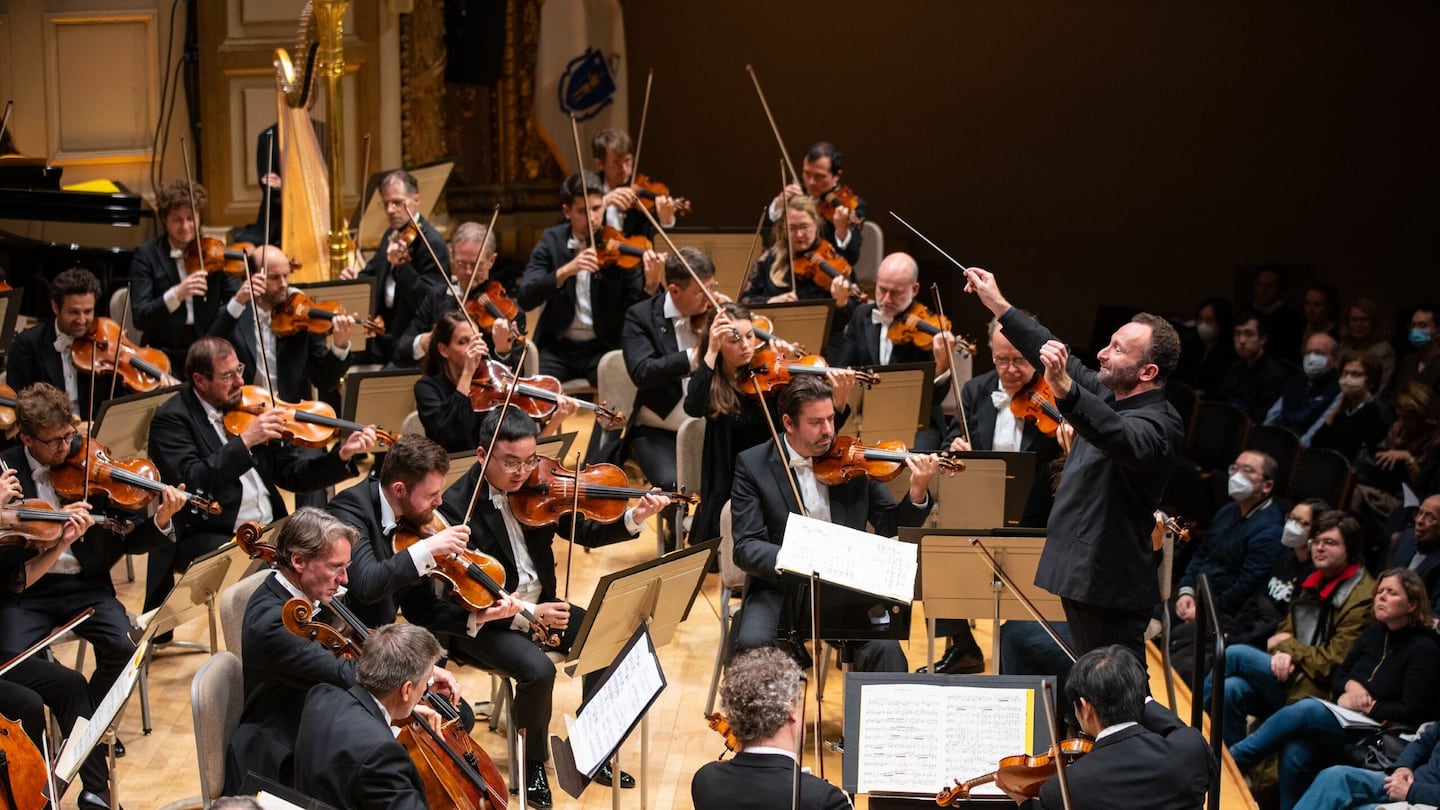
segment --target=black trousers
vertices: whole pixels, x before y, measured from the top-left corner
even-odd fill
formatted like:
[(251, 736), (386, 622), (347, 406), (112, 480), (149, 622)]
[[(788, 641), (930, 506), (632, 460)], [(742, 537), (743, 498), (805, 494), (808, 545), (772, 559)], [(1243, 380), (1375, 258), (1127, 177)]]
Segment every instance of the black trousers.
[[(772, 590), (761, 590), (747, 595), (742, 609), (736, 618), (734, 628), (735, 652), (775, 646), (785, 600), (784, 593)], [(858, 672), (909, 672), (908, 662), (898, 642), (891, 640), (867, 640), (847, 643), (845, 653), (851, 656), (851, 669)]]
[(93, 647), (97, 662), (88, 687), (91, 704), (98, 706), (136, 649), (129, 635), (130, 623), (123, 606), (111, 594), (96, 583), (76, 575), (47, 574), (16, 599), (0, 608), (0, 649), (21, 650), (41, 639), (55, 628), (86, 608), (94, 608), (95, 614), (73, 631)]
[(1065, 612), (1077, 656), (1098, 648), (1118, 644), (1131, 651), (1138, 659), (1143, 669), (1146, 665), (1147, 657), (1144, 645), (1144, 633), (1153, 612), (1149, 610), (1138, 610), (1106, 608), (1062, 598), (1062, 605)]
[(553, 344), (542, 347), (539, 368), (541, 374), (557, 377), (561, 382), (583, 377), (593, 385), (597, 383), (598, 365), (601, 357), (609, 350), (616, 347), (608, 346), (599, 339), (577, 341), (561, 338)]
[[(516, 680), (513, 711), (517, 727), (524, 730), (526, 737), (526, 763), (546, 762), (548, 758), (550, 721), (553, 710), (553, 691), (557, 674), (556, 666), (527, 633), (509, 629), (495, 629), (485, 626), (474, 636), (449, 636), (449, 650), (453, 658), (501, 673)], [(571, 604), (568, 626), (556, 651), (569, 652), (585, 616), (584, 609)], [(598, 686), (600, 671), (585, 674), (582, 679), (582, 696), (587, 699)]]
[[(39, 750), (44, 751), (41, 740), (46, 728), (43, 706), (50, 706), (63, 733), (68, 736), (79, 717), (93, 715), (93, 707), (85, 680), (78, 672), (43, 658), (31, 657), (13, 668), (0, 679), (0, 714), (20, 721), (27, 734)], [(84, 789), (107, 797), (109, 772), (104, 747), (97, 746), (82, 764), (79, 774)], [(14, 653), (4, 652), (2, 657), (7, 661)], [(52, 746), (51, 757), (56, 753)]]

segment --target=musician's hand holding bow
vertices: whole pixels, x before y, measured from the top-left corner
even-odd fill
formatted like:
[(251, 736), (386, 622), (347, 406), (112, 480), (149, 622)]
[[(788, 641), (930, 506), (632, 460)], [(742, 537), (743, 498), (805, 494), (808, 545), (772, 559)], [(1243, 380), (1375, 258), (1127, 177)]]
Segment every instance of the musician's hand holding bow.
[(956, 344), (955, 336), (947, 331), (942, 331), (933, 337), (932, 346), (932, 352), (935, 362), (935, 373), (937, 377), (951, 369), (953, 354)]
[(781, 194), (776, 196), (772, 201), (770, 207), (770, 211), (780, 211), (780, 217), (784, 216), (783, 206), (788, 198), (807, 195), (806, 190), (796, 183), (789, 183), (784, 186)]
[(635, 191), (629, 186), (618, 186), (604, 195), (604, 204), (606, 208), (613, 206), (622, 211), (626, 211), (636, 206), (639, 202), (639, 198)]
[(14, 501), (21, 500), (24, 496), (23, 489), (13, 468), (7, 468), (0, 475), (0, 509)]
[(280, 409), (268, 409), (250, 422), (238, 435), (247, 448), (251, 449), (272, 440), (279, 439), (284, 436), (284, 414)]
[(208, 274), (203, 272), (197, 272), (186, 275), (172, 290), (180, 301), (193, 297), (203, 297), (208, 289)]
[(266, 290), (266, 282), (264, 274), (260, 273), (249, 274), (237, 290), (233, 298), (236, 304), (242, 306), (248, 305), (251, 300), (258, 300), (264, 297)]
[(906, 459), (906, 463), (910, 470), (910, 483), (909, 494), (911, 502), (918, 505), (926, 503), (929, 496), (928, 491), (929, 484), (939, 467), (939, 460), (936, 454), (913, 454)]
[(1069, 353), (1067, 347), (1058, 340), (1049, 340), (1040, 349), (1040, 358), (1045, 371), (1045, 378), (1054, 393), (1057, 402), (1064, 399), (1069, 395), (1073, 381), (1068, 373), (1067, 366)]
[(972, 446), (968, 440), (962, 436), (958, 436), (950, 442), (948, 450), (955, 451), (968, 452), (972, 450)]
[(466, 549), (471, 529), (467, 526), (461, 525), (448, 527), (420, 541), (433, 558), (438, 559), (458, 553)]
[(563, 286), (570, 278), (578, 275), (582, 270), (593, 272), (599, 269), (597, 251), (592, 247), (587, 247), (577, 253), (575, 257), (570, 261), (558, 268), (555, 275), (557, 288)]

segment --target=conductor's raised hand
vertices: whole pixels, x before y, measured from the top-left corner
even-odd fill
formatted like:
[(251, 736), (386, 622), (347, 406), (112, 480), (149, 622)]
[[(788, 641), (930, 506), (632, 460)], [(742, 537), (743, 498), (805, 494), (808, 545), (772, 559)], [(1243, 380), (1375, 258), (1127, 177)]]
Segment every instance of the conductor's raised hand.
[(979, 267), (969, 267), (964, 272), (967, 282), (964, 291), (976, 294), (982, 303), (997, 317), (1003, 314), (1010, 308), (1010, 304), (1003, 296), (996, 282), (994, 274)]
[(1068, 373), (1067, 366), (1069, 354), (1068, 347), (1059, 341), (1049, 340), (1040, 349), (1040, 358), (1044, 369), (1046, 381), (1050, 386), (1057, 400), (1066, 398), (1069, 394), (1073, 383), (1072, 379)]

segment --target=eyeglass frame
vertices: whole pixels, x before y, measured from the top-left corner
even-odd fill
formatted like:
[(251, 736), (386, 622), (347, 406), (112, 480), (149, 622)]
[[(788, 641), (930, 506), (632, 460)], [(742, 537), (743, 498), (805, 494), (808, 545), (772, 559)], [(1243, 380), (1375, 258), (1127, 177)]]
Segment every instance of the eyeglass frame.
[(236, 370), (222, 373), (217, 373), (213, 371), (208, 372), (204, 372), (205, 376), (213, 380), (226, 381), (232, 379), (243, 381), (246, 368), (245, 364), (242, 362), (237, 364)]
[(519, 472), (523, 469), (528, 472), (536, 469), (542, 463), (542, 457), (538, 455), (534, 455), (529, 458), (521, 460), (510, 458), (499, 458), (495, 460), (505, 472), (512, 474)]

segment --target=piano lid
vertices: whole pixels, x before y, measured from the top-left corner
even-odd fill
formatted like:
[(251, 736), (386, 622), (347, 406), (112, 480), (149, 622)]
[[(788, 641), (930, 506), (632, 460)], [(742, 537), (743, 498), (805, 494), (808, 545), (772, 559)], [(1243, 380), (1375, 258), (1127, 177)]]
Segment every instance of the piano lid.
[(42, 159), (8, 155), (0, 158), (0, 219), (108, 224), (118, 226), (135, 226), (145, 215), (142, 198), (117, 183), (118, 193), (60, 189), (61, 167), (50, 166)]

